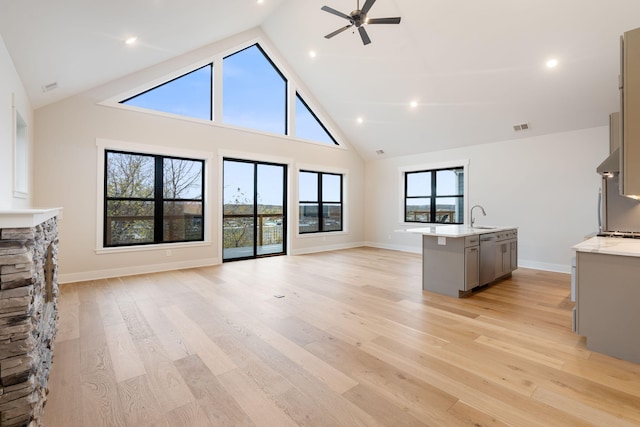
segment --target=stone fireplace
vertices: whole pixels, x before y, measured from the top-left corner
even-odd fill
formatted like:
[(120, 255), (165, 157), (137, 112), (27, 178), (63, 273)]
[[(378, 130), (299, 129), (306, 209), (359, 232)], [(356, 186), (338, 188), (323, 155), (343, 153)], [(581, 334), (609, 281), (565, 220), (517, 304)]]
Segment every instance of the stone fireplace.
[(58, 287), (57, 280), (57, 258), (58, 240), (57, 221), (58, 209), (50, 210), (6, 211), (0, 212), (0, 427), (29, 427), (42, 426), (42, 416), (48, 390), (47, 383), (53, 355), (53, 344), (56, 332)]

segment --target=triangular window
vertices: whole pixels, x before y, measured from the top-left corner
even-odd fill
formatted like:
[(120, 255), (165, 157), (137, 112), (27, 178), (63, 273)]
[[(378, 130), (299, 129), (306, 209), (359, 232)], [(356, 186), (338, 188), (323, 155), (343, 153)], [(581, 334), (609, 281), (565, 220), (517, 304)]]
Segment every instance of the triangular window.
[(212, 120), (212, 84), (213, 64), (209, 64), (120, 102), (121, 104), (159, 111), (189, 117), (207, 120)]
[(332, 144), (339, 145), (335, 139), (312, 111), (307, 104), (297, 92), (296, 97), (295, 136), (298, 138), (314, 141), (322, 142), (328, 144)]
[[(275, 64), (259, 44), (256, 43), (220, 59), (217, 69), (222, 75), (213, 81), (214, 62), (208, 64), (147, 90), (124, 99), (120, 98), (104, 101), (108, 105), (118, 104), (186, 117), (210, 121), (214, 121), (214, 104), (218, 106), (215, 112), (215, 120), (219, 123), (281, 135), (293, 134), (296, 138), (333, 145), (340, 145), (297, 91), (295, 105), (288, 107), (289, 82), (285, 75)], [(289, 129), (289, 120), (295, 118), (295, 129)], [(214, 98), (214, 94), (221, 94), (222, 99)]]
[(257, 43), (224, 58), (223, 63), (223, 123), (231, 125), (285, 135), (287, 134), (287, 81), (283, 75), (268, 57)]

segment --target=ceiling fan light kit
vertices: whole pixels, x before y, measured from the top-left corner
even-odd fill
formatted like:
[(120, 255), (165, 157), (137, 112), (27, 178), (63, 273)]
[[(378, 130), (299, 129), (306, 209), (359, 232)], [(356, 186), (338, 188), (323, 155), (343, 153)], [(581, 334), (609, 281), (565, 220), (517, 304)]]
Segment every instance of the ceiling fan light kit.
[(349, 25), (340, 28), (333, 32), (326, 35), (325, 38), (329, 39), (352, 27), (357, 28), (364, 45), (369, 45), (371, 41), (365, 28), (364, 25), (381, 24), (399, 24), (401, 20), (401, 17), (381, 18), (368, 18), (367, 15), (376, 0), (366, 0), (361, 10), (360, 7), (359, 0), (357, 0), (357, 8), (348, 15), (344, 13), (327, 6), (324, 6), (320, 9), (322, 10), (345, 19), (349, 21)]

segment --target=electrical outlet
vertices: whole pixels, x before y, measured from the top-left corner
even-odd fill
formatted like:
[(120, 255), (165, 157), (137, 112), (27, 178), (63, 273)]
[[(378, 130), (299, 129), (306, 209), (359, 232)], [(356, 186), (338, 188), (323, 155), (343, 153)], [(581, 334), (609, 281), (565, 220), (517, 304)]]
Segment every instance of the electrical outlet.
[(173, 254), (172, 253), (170, 249), (167, 249), (166, 252), (166, 256), (169, 257)]

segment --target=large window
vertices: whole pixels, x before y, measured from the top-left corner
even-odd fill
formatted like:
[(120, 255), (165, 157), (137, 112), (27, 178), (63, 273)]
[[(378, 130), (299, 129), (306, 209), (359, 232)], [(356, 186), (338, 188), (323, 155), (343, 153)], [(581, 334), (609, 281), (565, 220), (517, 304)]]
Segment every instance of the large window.
[(104, 247), (180, 242), (204, 240), (204, 160), (199, 160), (106, 150), (105, 157)]
[(300, 234), (319, 232), (342, 231), (343, 227), (343, 178), (341, 174), (306, 171), (300, 171), (299, 176), (299, 230)]
[[(295, 81), (288, 79), (286, 75), (269, 56), (258, 42), (221, 58), (216, 57), (208, 64), (179, 75), (173, 74), (172, 78), (161, 84), (149, 84), (150, 88), (141, 92), (130, 92), (103, 102), (107, 105), (122, 105), (144, 109), (148, 112), (158, 112), (221, 123), (238, 127), (282, 135), (290, 135), (301, 139), (333, 145), (340, 145), (324, 124), (296, 90), (296, 102), (288, 106), (288, 85), (296, 86)], [(214, 64), (218, 78), (214, 79)], [(288, 124), (295, 123), (295, 129)]]
[(259, 46), (256, 44), (224, 58), (223, 63), (223, 122), (227, 124), (285, 135), (287, 134), (287, 80)]
[(121, 101), (122, 104), (205, 120), (212, 120), (212, 86), (213, 64), (209, 64), (130, 98)]
[(313, 141), (323, 142), (327, 144), (338, 145), (335, 139), (312, 111), (307, 104), (297, 92), (296, 97), (296, 106), (295, 127), (296, 137)]
[(404, 173), (405, 183), (405, 222), (461, 224), (464, 222), (464, 167), (410, 172)]

